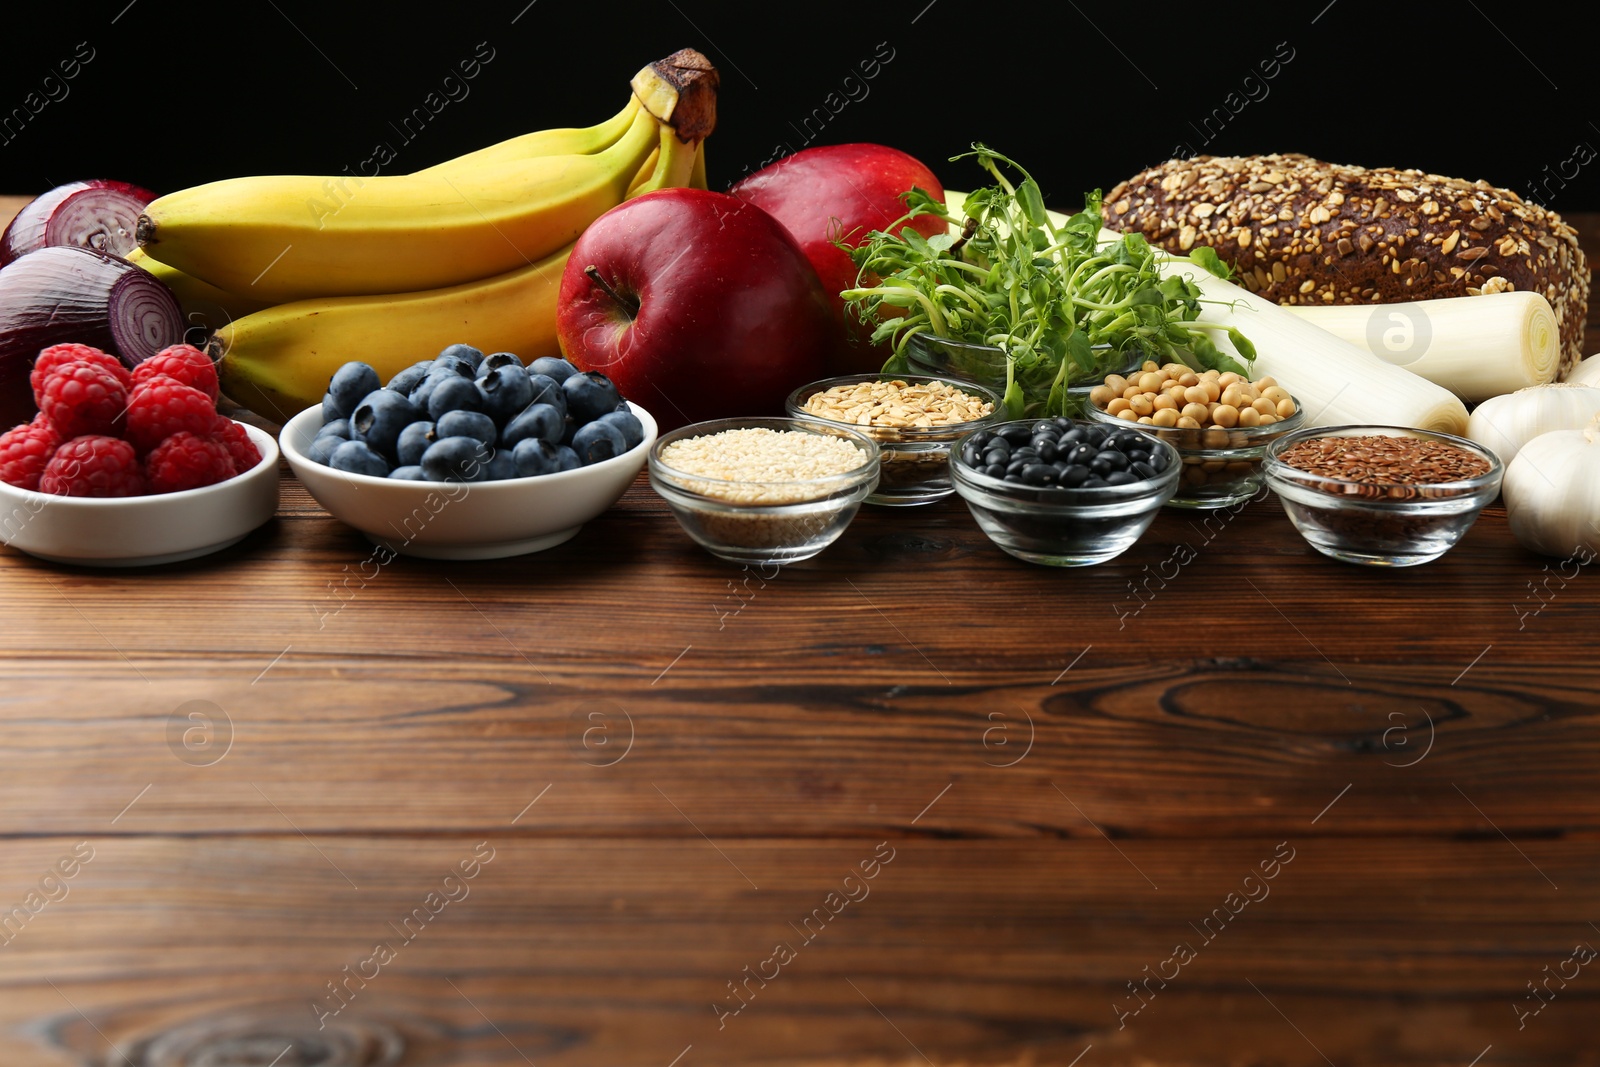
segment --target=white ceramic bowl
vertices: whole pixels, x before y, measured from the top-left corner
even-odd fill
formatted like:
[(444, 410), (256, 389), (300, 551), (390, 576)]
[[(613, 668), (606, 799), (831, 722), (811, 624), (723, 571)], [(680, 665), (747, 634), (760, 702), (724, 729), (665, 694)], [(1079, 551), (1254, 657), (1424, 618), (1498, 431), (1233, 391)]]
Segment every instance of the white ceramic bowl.
[(254, 468), (229, 480), (206, 487), (173, 493), (117, 498), (68, 497), (36, 492), (0, 483), (0, 541), (36, 557), (55, 562), (104, 567), (144, 566), (180, 561), (205, 555), (233, 545), (274, 516), (279, 503), (278, 447), (270, 434), (245, 424), (246, 431), (263, 458)]
[(320, 405), (301, 412), (283, 427), (279, 442), (294, 473), (321, 506), (334, 517), (361, 531), (369, 540), (401, 554), (426, 558), (465, 560), (500, 558), (549, 549), (574, 537), (583, 525), (612, 506), (639, 474), (658, 433), (654, 417), (634, 403), (630, 405), (645, 430), (642, 443), (623, 455), (569, 471), (524, 478), (468, 483), (397, 480), (341, 472), (305, 457), (323, 420)]

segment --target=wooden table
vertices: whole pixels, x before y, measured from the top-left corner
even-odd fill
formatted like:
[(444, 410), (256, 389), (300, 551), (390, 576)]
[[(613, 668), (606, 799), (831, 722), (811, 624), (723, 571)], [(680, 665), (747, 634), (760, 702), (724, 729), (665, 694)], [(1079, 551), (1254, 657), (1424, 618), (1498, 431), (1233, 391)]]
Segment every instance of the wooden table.
[[(54, 566), (0, 549), (0, 921), (35, 895), (0, 947), (0, 1065), (52, 1065), (568, 1065), (1253, 1064), (1597, 1064), (1600, 968), (1582, 966), (1600, 939), (1599, 572), (1570, 573), (1515, 547), (1498, 506), (1442, 561), (1395, 574), (1339, 564), (1307, 549), (1271, 497), (1226, 520), (1168, 511), (1126, 555), (1096, 568), (1060, 572), (1012, 561), (987, 542), (958, 501), (912, 510), (867, 509), (827, 553), (773, 577), (719, 563), (690, 544), (643, 480), (573, 543), (498, 563), (370, 562), (370, 546), (287, 481), (278, 518), (233, 549), (197, 562), (123, 573)], [(1198, 555), (1174, 577), (1170, 558), (1185, 543)]]

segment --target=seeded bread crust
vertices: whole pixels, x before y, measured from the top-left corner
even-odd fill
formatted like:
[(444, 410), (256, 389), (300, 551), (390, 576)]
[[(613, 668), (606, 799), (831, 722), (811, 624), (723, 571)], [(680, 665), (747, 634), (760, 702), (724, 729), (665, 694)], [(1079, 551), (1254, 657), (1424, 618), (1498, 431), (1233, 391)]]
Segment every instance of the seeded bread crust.
[(1511, 190), (1417, 171), (1335, 165), (1294, 153), (1241, 157), (1198, 156), (1153, 167), (1120, 184), (1103, 200), (1103, 216), (1109, 229), (1141, 232), (1152, 244), (1184, 254), (1197, 245), (1209, 246), (1238, 272), (1241, 285), (1273, 302), (1286, 305), (1384, 303), (1515, 290), (1543, 293), (1553, 307), (1560, 330), (1562, 357), (1558, 378), (1563, 380), (1581, 358), (1591, 276), (1574, 230), (1554, 212), (1524, 201)]

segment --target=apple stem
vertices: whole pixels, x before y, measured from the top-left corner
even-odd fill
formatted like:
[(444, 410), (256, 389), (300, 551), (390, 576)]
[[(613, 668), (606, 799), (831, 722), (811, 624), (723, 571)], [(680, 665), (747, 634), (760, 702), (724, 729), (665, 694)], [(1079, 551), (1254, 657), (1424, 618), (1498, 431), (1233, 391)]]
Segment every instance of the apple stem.
[(596, 266), (591, 264), (584, 268), (584, 273), (598, 286), (615, 301), (627, 310), (630, 316), (636, 316), (640, 308), (640, 303), (636, 300), (632, 300), (624, 296), (603, 277)]

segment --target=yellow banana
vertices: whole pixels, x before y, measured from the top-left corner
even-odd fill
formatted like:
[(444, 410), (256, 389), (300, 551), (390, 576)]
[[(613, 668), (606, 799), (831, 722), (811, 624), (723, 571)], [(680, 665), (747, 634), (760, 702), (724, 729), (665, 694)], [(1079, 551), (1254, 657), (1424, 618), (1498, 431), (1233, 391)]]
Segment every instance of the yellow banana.
[[(528, 361), (543, 355), (560, 355), (555, 330), (557, 297), (571, 244), (541, 259), (499, 276), (442, 289), (393, 295), (340, 297), (305, 300), (274, 307), (232, 322), (212, 335), (211, 354), (217, 361), (222, 391), (261, 416), (279, 422), (320, 401), (332, 373), (347, 361), (360, 360), (373, 365), (382, 381), (419, 360), (433, 357), (448, 344), (465, 341), (487, 352), (511, 351)], [(700, 144), (680, 141), (671, 128), (661, 124), (653, 167), (642, 180), (635, 176), (632, 195), (687, 183), (694, 172)]]
[(293, 176), (232, 179), (161, 197), (147, 206), (138, 224), (140, 244), (161, 261), (224, 289), (278, 303), (312, 296), (393, 293), (443, 287), (500, 273), (571, 243), (592, 220), (623, 199), (629, 183), (658, 142), (659, 121), (642, 109), (623, 139), (600, 154), (548, 157), (502, 162), (460, 174), (400, 175), (348, 180), (348, 194), (336, 204), (328, 199), (326, 179)]
[(141, 249), (135, 248), (123, 258), (143, 269), (167, 286), (177, 298), (187, 324), (213, 330), (231, 321), (267, 308), (270, 304), (227, 292), (153, 259)]
[(595, 126), (574, 129), (566, 128), (544, 130), (527, 133), (414, 172), (422, 175), (438, 173), (454, 174), (499, 163), (545, 156), (593, 154), (604, 150), (625, 135), (643, 105), (637, 96), (630, 93), (628, 104), (614, 116)]

